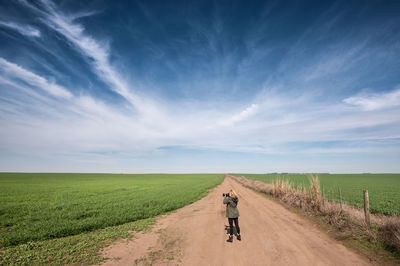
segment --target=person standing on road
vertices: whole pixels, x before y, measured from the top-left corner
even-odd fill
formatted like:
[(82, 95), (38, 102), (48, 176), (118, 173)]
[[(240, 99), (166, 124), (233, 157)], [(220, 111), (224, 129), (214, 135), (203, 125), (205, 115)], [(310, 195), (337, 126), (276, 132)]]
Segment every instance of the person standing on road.
[(226, 216), (227, 216), (230, 228), (229, 227), (230, 233), (229, 237), (227, 241), (228, 242), (232, 242), (233, 240), (233, 223), (235, 223), (236, 230), (237, 234), (236, 233), (237, 240), (241, 240), (240, 230), (238, 221), (239, 213), (237, 206), (238, 202), (238, 197), (234, 190), (231, 189), (229, 193), (225, 194), (223, 194), (224, 196), (223, 204), (226, 204)]

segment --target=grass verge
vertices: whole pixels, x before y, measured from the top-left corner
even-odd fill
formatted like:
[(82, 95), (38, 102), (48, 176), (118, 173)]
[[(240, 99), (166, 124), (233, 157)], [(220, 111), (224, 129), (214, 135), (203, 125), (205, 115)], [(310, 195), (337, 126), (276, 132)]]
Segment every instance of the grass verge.
[(106, 260), (99, 255), (99, 251), (110, 244), (117, 239), (121, 238), (126, 239), (135, 236), (130, 231), (149, 231), (155, 222), (155, 218), (149, 218), (132, 222), (117, 226), (110, 227), (94, 231), (66, 237), (49, 240), (37, 241), (27, 243), (3, 249), (0, 254), (0, 265), (52, 265), (75, 264), (96, 264)]

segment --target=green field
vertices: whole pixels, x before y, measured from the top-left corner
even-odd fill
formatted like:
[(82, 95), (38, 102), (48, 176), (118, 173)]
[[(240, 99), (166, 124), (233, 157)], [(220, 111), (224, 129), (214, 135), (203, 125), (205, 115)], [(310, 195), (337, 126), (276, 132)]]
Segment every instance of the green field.
[(169, 174), (124, 175), (112, 174), (44, 174), (0, 173), (0, 248), (16, 245), (33, 241), (63, 237), (130, 222), (155, 216), (176, 209), (193, 202), (204, 196), (209, 189), (222, 182), (224, 175), (220, 174)]
[[(323, 184), (328, 199), (337, 201), (339, 197), (338, 194), (338, 188), (341, 187), (344, 202), (360, 208), (363, 207), (363, 189), (367, 189), (369, 193), (370, 207), (372, 213), (380, 213), (390, 215), (400, 215), (400, 174), (318, 174), (321, 186)], [(310, 175), (300, 174), (235, 174), (238, 176), (244, 176), (253, 179), (262, 181), (266, 183), (271, 183), (275, 180), (279, 179), (288, 180), (296, 186), (301, 184), (308, 186)]]

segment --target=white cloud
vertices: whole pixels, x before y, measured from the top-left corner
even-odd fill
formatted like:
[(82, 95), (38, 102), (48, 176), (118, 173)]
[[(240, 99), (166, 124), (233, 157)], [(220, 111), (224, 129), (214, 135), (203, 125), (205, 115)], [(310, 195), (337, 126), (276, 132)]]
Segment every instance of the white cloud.
[(257, 104), (253, 104), (251, 105), (239, 113), (232, 116), (226, 119), (220, 120), (218, 123), (219, 125), (228, 126), (246, 119), (252, 116), (257, 112), (258, 106)]
[(381, 93), (375, 93), (367, 95), (354, 96), (344, 99), (343, 101), (348, 104), (357, 106), (366, 111), (378, 110), (393, 107), (400, 106), (400, 88), (399, 88), (391, 92)]
[(162, 124), (166, 119), (166, 112), (160, 102), (154, 102), (151, 98), (140, 96), (134, 92), (132, 84), (128, 84), (120, 75), (118, 70), (116, 70), (109, 61), (110, 53), (107, 41), (101, 42), (86, 34), (84, 26), (74, 21), (74, 20), (83, 16), (88, 16), (96, 13), (95, 11), (91, 12), (87, 11), (83, 13), (69, 14), (67, 15), (60, 12), (52, 1), (45, 0), (41, 0), (44, 11), (31, 4), (24, 0), (20, 0), (22, 4), (30, 8), (38, 14), (42, 22), (46, 25), (66, 38), (84, 57), (89, 59), (88, 62), (92, 67), (95, 74), (108, 85), (111, 90), (117, 93), (127, 100), (136, 110), (142, 116), (143, 120), (152, 121), (156, 124)]
[(68, 90), (61, 86), (29, 71), (16, 64), (10, 62), (0, 57), (0, 71), (7, 75), (11, 78), (15, 78), (23, 81), (35, 87), (42, 89), (55, 96), (65, 98), (71, 98), (72, 94)]
[(41, 35), (41, 34), (39, 30), (29, 25), (23, 25), (12, 22), (0, 21), (0, 26), (12, 29), (18, 31), (20, 34), (31, 37), (40, 37)]
[[(377, 145), (371, 146), (366, 145), (349, 147), (335, 146), (327, 148), (309, 147), (302, 149), (292, 149), (290, 142), (308, 143), (341, 140), (345, 141), (376, 140), (400, 136), (399, 126), (387, 132), (384, 125), (399, 125), (400, 119), (395, 109), (388, 112), (357, 112), (342, 105), (334, 106), (318, 105), (311, 102), (300, 102), (293, 106), (275, 104), (270, 109), (268, 105), (252, 104), (240, 111), (232, 106), (176, 106), (167, 108), (164, 121), (153, 121), (137, 115), (133, 110), (121, 109), (87, 96), (77, 96), (61, 105), (55, 101), (48, 101), (44, 106), (39, 102), (30, 101), (22, 103), (20, 110), (31, 108), (45, 115), (40, 116), (33, 112), (20, 112), (13, 116), (5, 112), (0, 122), (0, 128), (8, 129), (0, 132), (0, 148), (5, 151), (33, 156), (52, 156), (56, 158), (68, 158), (73, 161), (79, 158), (87, 158), (96, 162), (108, 171), (118, 171), (119, 168), (107, 168), (110, 159), (119, 162), (126, 161), (125, 169), (135, 169), (130, 165), (140, 158), (163, 157), (159, 153), (159, 147), (171, 146), (208, 151), (225, 151), (280, 155), (303, 154), (358, 153), (362, 152), (377, 153), (389, 148)], [(7, 105), (0, 101), (0, 108), (10, 111), (17, 104)], [(367, 129), (378, 125), (381, 130), (373, 131)], [(368, 130), (353, 132), (361, 127)], [(153, 168), (148, 166), (147, 171), (151, 172)], [(23, 125), (15, 121), (24, 121)], [(228, 117), (227, 121), (222, 119)]]
[[(119, 94), (136, 107), (139, 111), (146, 112), (146, 107), (142, 99), (135, 95), (131, 89), (109, 62), (109, 56), (110, 56), (107, 42), (102, 43), (89, 36), (84, 33), (85, 28), (80, 24), (73, 20), (82, 16), (82, 14), (73, 14), (68, 16), (59, 12), (56, 8), (55, 4), (50, 1), (42, 0), (43, 5), (45, 8), (46, 12), (42, 11), (25, 1), (22, 1), (22, 3), (34, 10), (42, 16), (41, 20), (49, 27), (65, 37), (69, 42), (73, 44), (82, 55), (89, 58), (94, 70), (98, 77), (108, 84), (112, 90)], [(95, 14), (95, 12), (87, 12), (83, 15), (88, 15)]]

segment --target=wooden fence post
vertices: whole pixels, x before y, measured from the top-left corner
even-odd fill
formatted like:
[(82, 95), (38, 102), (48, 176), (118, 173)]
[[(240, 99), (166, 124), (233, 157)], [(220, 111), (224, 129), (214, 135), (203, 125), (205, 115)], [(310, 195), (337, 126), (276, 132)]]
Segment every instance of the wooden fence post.
[(324, 185), (322, 185), (322, 206), (325, 207), (325, 196), (324, 189)]
[(365, 221), (368, 227), (370, 227), (370, 218), (369, 205), (369, 201), (368, 190), (363, 190), (364, 196), (364, 209), (365, 217)]
[(342, 192), (340, 187), (339, 189), (339, 194), (340, 206), (341, 212), (343, 207), (342, 206)]

